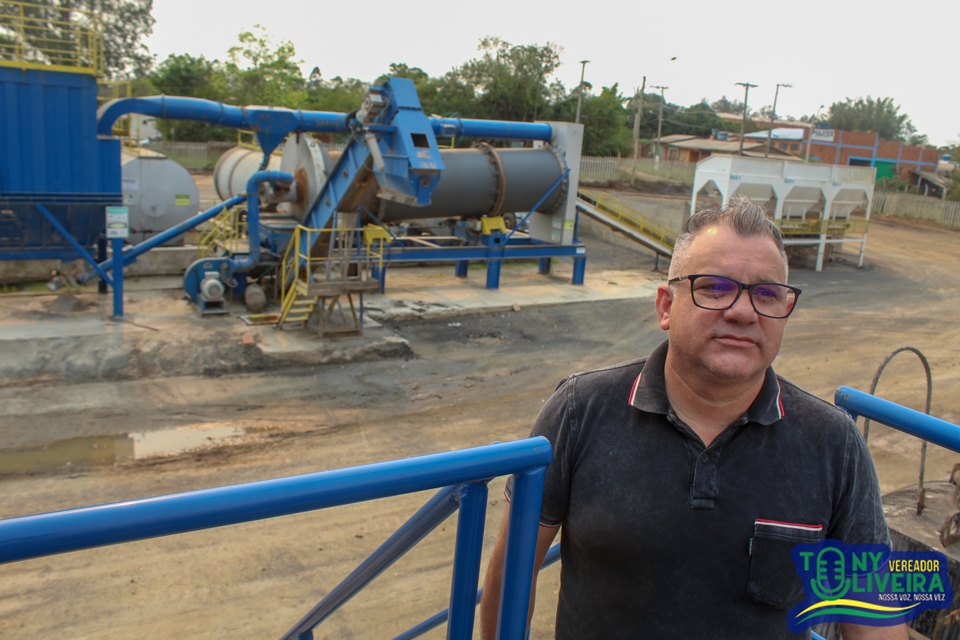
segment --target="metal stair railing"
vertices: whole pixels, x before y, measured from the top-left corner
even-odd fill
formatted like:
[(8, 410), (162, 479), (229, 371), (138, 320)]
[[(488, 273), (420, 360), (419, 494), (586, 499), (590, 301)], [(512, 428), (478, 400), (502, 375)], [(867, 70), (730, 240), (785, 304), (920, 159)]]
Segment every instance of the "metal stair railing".
[[(371, 277), (371, 269), (375, 267), (383, 271), (384, 243), (364, 241), (364, 235), (370, 234), (368, 229), (338, 226), (325, 229), (311, 229), (299, 224), (282, 258), (281, 282), (283, 287), (281, 311), (277, 324), (279, 329), (289, 322), (307, 322), (316, 309), (323, 294), (318, 294), (310, 289), (316, 285), (330, 285), (329, 297), (335, 298), (339, 295), (348, 295), (353, 291), (379, 288), (379, 283)], [(313, 249), (325, 234), (329, 237), (328, 249), (325, 256), (313, 256)], [(338, 293), (331, 292), (339, 287)]]
[(536, 437), (517, 441), (329, 471), (37, 515), (0, 520), (0, 564), (10, 562), (299, 513), (443, 487), (441, 491), (282, 637), (312, 640), (312, 629), (392, 564), (456, 510), (460, 511), (456, 536), (450, 603), (450, 637), (465, 640), (472, 637), (487, 497), (486, 483), (492, 478), (513, 473), (515, 479), (508, 530), (498, 639), (520, 640), (525, 636), (545, 470), (552, 458), (552, 450), (546, 438)]
[(200, 236), (198, 242), (198, 258), (200, 259), (222, 255), (225, 253), (236, 252), (239, 247), (241, 241), (246, 235), (246, 224), (240, 220), (239, 208), (234, 207), (224, 211), (211, 220), (209, 225)]
[(614, 219), (657, 242), (672, 249), (676, 241), (678, 234), (669, 228), (655, 221), (629, 206), (606, 193), (592, 191), (580, 188), (577, 195), (591, 204), (601, 213)]

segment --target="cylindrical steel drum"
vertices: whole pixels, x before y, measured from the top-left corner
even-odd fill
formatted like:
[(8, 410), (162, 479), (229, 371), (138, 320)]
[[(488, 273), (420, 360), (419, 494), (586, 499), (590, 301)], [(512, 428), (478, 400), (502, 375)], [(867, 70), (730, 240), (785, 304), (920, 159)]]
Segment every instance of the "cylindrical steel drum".
[[(438, 184), (431, 196), (431, 204), (425, 207), (416, 207), (385, 200), (381, 220), (386, 223), (415, 219), (445, 217), (476, 217), (529, 211), (561, 176), (565, 170), (559, 157), (550, 148), (534, 149), (475, 149), (441, 149), (441, 157), (445, 167)], [(556, 207), (562, 196), (562, 187), (557, 187), (536, 210), (547, 213)]]

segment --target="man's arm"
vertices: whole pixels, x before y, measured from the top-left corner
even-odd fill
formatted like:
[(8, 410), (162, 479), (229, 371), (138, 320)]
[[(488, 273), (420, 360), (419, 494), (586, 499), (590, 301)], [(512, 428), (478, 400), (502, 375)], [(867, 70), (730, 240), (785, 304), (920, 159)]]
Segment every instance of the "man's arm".
[(878, 627), (840, 623), (840, 627), (841, 637), (845, 640), (908, 640), (908, 632), (905, 624), (888, 627)]
[[(508, 504), (493, 552), (489, 562), (484, 582), (484, 590), (481, 602), (481, 640), (494, 640), (496, 636), (507, 534), (510, 512), (510, 508)], [(539, 525), (528, 617), (528, 626), (534, 609), (537, 580), (540, 568), (549, 549), (560, 528)]]

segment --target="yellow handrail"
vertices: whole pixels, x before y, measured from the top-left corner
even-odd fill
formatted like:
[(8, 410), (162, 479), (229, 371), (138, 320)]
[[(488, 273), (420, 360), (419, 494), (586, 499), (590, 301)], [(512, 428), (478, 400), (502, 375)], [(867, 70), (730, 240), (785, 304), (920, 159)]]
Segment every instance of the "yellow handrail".
[(20, 68), (86, 73), (96, 76), (103, 73), (103, 42), (100, 18), (95, 12), (13, 0), (3, 0), (0, 4), (0, 66)]
[[(348, 282), (358, 280), (368, 280), (370, 276), (370, 267), (375, 264), (382, 271), (384, 254), (384, 239), (366, 242), (368, 229), (339, 227), (335, 228), (315, 229), (298, 225), (285, 251), (281, 265), (281, 313), (277, 325), (282, 326), (298, 301), (308, 298), (309, 285), (315, 283), (314, 275), (320, 265), (326, 265), (324, 272), (325, 281), (334, 282)], [(312, 249), (322, 234), (338, 234), (343, 238), (351, 236), (364, 239), (351, 245), (348, 253), (322, 256), (311, 255)], [(344, 268), (344, 263), (358, 265), (358, 276), (348, 276), (348, 269)], [(339, 279), (331, 279), (331, 266), (336, 263), (341, 263)]]
[(594, 201), (596, 208), (605, 214), (616, 219), (668, 247), (673, 247), (677, 238), (677, 233), (637, 211), (605, 193), (586, 190), (581, 188), (579, 192)]

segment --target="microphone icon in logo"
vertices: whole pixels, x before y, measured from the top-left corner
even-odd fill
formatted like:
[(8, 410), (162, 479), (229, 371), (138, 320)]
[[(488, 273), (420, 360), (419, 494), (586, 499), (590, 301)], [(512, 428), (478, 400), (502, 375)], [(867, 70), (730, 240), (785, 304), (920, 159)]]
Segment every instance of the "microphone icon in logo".
[(814, 593), (823, 600), (835, 600), (843, 597), (851, 587), (851, 580), (846, 577), (846, 560), (842, 551), (834, 547), (823, 547), (816, 556), (816, 569), (815, 578), (810, 580), (810, 585)]

